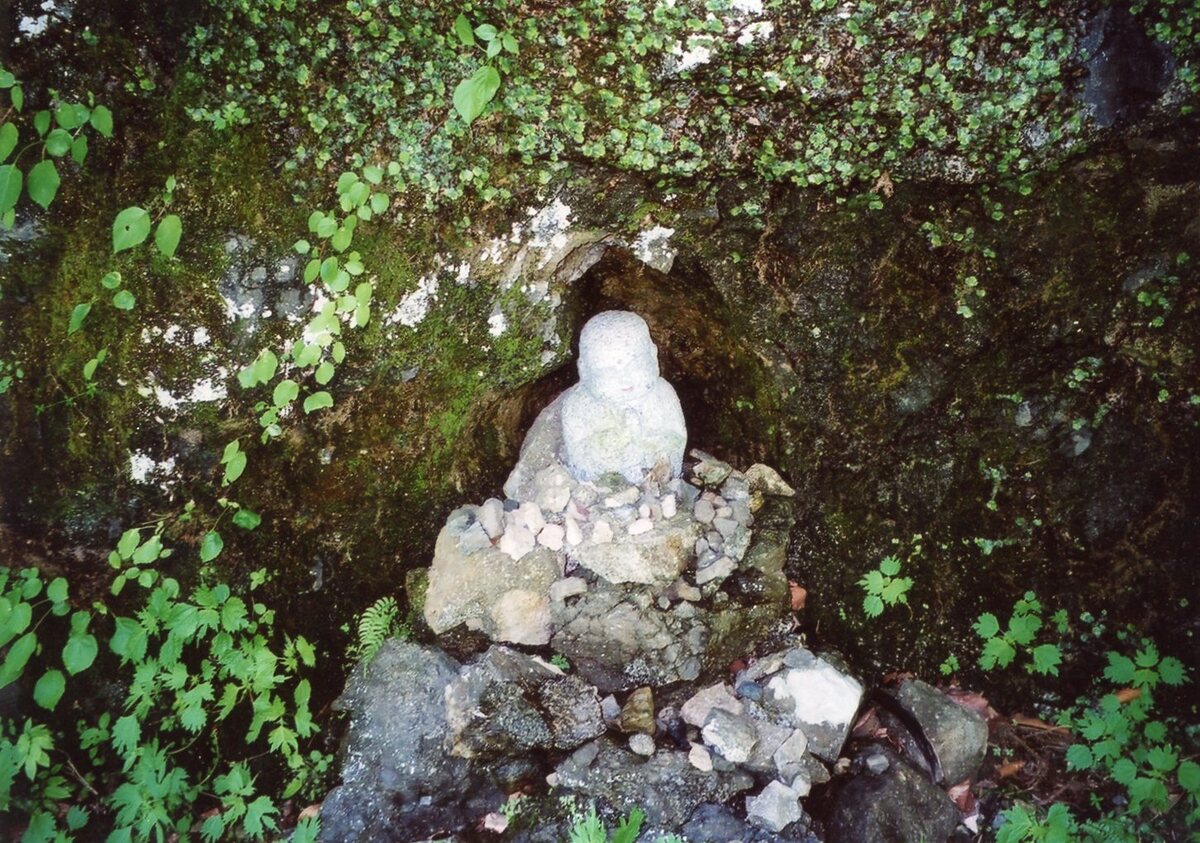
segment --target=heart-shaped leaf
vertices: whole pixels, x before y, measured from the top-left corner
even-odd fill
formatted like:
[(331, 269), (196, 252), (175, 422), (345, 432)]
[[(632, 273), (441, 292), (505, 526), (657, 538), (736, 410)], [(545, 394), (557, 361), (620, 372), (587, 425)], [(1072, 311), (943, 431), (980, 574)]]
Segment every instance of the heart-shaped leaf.
[(150, 217), (146, 210), (137, 206), (133, 206), (124, 209), (115, 218), (112, 229), (113, 251), (117, 253), (137, 246), (144, 242), (150, 233), (151, 225)]

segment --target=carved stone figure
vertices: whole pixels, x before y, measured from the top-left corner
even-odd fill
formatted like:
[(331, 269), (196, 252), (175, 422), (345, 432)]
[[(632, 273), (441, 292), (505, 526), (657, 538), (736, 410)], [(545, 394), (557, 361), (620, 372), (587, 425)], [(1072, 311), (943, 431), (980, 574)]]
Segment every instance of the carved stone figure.
[(686, 442), (686, 428), (680, 403), (673, 387), (659, 375), (657, 351), (644, 319), (628, 311), (606, 311), (590, 319), (580, 336), (579, 383), (564, 394), (561, 412), (564, 454), (567, 465), (576, 480), (593, 481), (614, 471), (633, 483), (640, 483), (644, 473), (665, 459), (674, 477), (680, 475)]

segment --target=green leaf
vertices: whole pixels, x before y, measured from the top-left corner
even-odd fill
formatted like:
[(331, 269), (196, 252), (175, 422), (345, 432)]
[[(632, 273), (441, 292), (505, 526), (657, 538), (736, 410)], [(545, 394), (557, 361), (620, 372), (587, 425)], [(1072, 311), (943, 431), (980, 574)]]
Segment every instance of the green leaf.
[(1168, 773), (1174, 770), (1178, 762), (1178, 756), (1172, 749), (1166, 746), (1155, 746), (1149, 752), (1146, 758), (1147, 762), (1156, 770), (1163, 773)]
[(70, 150), (72, 142), (72, 137), (70, 133), (64, 129), (58, 128), (50, 132), (44, 143), (44, 147), (47, 154), (56, 157), (61, 157), (67, 154)]
[(311, 244), (306, 239), (300, 239), (293, 244), (293, 248), (298, 254), (305, 255), (311, 250)]
[(899, 559), (894, 556), (887, 556), (880, 562), (879, 569), (884, 575), (891, 577), (896, 576), (899, 572), (901, 565)]
[(635, 843), (645, 818), (644, 812), (639, 808), (634, 807), (630, 812), (629, 816), (620, 823), (611, 838), (611, 843)]
[(1136, 669), (1134, 663), (1129, 658), (1114, 652), (1108, 652), (1108, 665), (1104, 671), (1105, 677), (1115, 684), (1126, 684), (1132, 681)]
[(1074, 770), (1082, 770), (1091, 769), (1095, 762), (1090, 749), (1086, 744), (1077, 743), (1070, 746), (1066, 754), (1066, 761), (1069, 769)]
[(1058, 676), (1058, 666), (1063, 662), (1059, 646), (1052, 644), (1043, 644), (1031, 650), (1032, 662), (1032, 670), (1040, 674)]
[(119, 271), (111, 271), (101, 278), (101, 283), (106, 289), (115, 290), (122, 284), (122, 277)]
[(155, 243), (160, 253), (169, 258), (174, 256), (181, 238), (182, 230), (182, 222), (180, 216), (173, 214), (167, 214), (159, 223), (155, 232)]
[(62, 654), (63, 663), (69, 674), (75, 675), (89, 668), (97, 657), (99, 647), (95, 636), (86, 633), (71, 635), (63, 649)]
[(247, 464), (247, 456), (245, 452), (237, 451), (226, 464), (222, 484), (223, 486), (227, 486), (233, 483), (242, 475)]
[(221, 552), (223, 548), (223, 541), (219, 533), (214, 530), (210, 530), (204, 536), (201, 541), (199, 554), (202, 562), (209, 562), (216, 558)]
[(15, 207), (20, 195), (24, 179), (22, 171), (14, 165), (0, 165), (0, 213), (4, 213)]
[(13, 107), (18, 113), (22, 111), (24, 102), (23, 88), (19, 85), (15, 85), (11, 90), (11, 99)]
[(1173, 657), (1166, 657), (1161, 660), (1158, 667), (1159, 674), (1161, 681), (1168, 685), (1175, 686), (1183, 684), (1186, 680), (1186, 671), (1183, 664), (1177, 659)]
[(307, 396), (303, 404), (303, 409), (306, 414), (311, 413), (317, 410), (333, 406), (333, 399), (329, 392), (325, 391), (320, 391)]
[(81, 134), (73, 139), (71, 146), (71, 154), (72, 158), (77, 164), (82, 165), (86, 159), (89, 149), (88, 136)]
[(275, 386), (273, 393), (273, 402), (276, 407), (281, 407), (285, 406), (295, 399), (299, 393), (299, 385), (293, 379), (285, 379)]
[[(0, 647), (7, 645), (14, 637), (27, 629), (32, 619), (32, 609), (31, 604), (19, 599), (15, 606), (8, 612), (8, 616), (0, 625)], [(8, 606), (6, 598), (0, 597), (0, 605)]]
[(7, 122), (0, 126), (0, 161), (5, 161), (18, 144), (19, 132), (14, 123)]
[(370, 196), (370, 208), (374, 214), (382, 214), (388, 208), (389, 202), (389, 198), (385, 193), (375, 192)]
[(34, 125), (39, 137), (45, 136), (50, 127), (51, 119), (51, 113), (47, 110), (41, 110), (36, 113), (34, 117)]
[(456, 85), (452, 98), (454, 108), (469, 126), (483, 111), (485, 107), (494, 97), (500, 86), (500, 76), (494, 67), (489, 65), (478, 68), (473, 75)]
[(1042, 624), (1041, 619), (1035, 615), (1023, 614), (1014, 614), (1010, 619), (1008, 636), (1014, 644), (1025, 645), (1031, 643)]
[(261, 522), (261, 516), (252, 510), (242, 508), (235, 513), (232, 520), (235, 525), (246, 530), (254, 530)]
[(113, 296), (112, 301), (113, 306), (121, 310), (130, 311), (136, 306), (136, 298), (129, 290), (124, 289), (119, 291)]
[(61, 698), (65, 690), (65, 676), (59, 671), (55, 669), (48, 671), (40, 677), (35, 686), (33, 694), (36, 703), (47, 710), (53, 711)]
[(474, 29), (474, 34), (483, 41), (489, 42), (496, 38), (498, 31), (496, 27), (490, 24), (481, 24)]
[(118, 542), (117, 551), (121, 558), (126, 560), (130, 559), (134, 552), (138, 547), (140, 543), (140, 529), (133, 528), (124, 532)]
[(67, 334), (70, 335), (80, 330), (83, 324), (92, 307), (93, 302), (86, 302), (76, 305), (73, 309), (69, 321)]
[(47, 159), (39, 162), (29, 170), (27, 188), (30, 199), (43, 208), (47, 209), (56, 196), (60, 183), (59, 174), (53, 162)]
[(332, 350), (333, 359), (336, 364), (340, 364), (345, 360), (346, 352), (344, 344), (339, 341), (333, 343)]
[(314, 377), (317, 383), (321, 385), (327, 385), (332, 378), (335, 372), (335, 365), (331, 362), (327, 360), (322, 362), (316, 371)]
[(1128, 786), (1133, 782), (1137, 774), (1137, 766), (1131, 759), (1124, 757), (1116, 761), (1111, 768), (1111, 775), (1113, 780), (1123, 785)]
[(1006, 667), (1010, 664), (1015, 656), (1016, 652), (1012, 645), (1002, 637), (992, 637), (987, 640), (979, 659), (980, 666), (985, 670), (989, 670), (995, 666)]
[(1178, 780), (1181, 787), (1186, 791), (1194, 796), (1200, 795), (1200, 764), (1190, 760), (1184, 760), (1179, 766), (1177, 773)]
[(320, 271), (321, 261), (316, 258), (312, 258), (306, 265), (304, 270), (303, 277), (305, 283), (312, 283), (317, 277)]
[(9, 648), (4, 661), (0, 668), (0, 688), (5, 687), (21, 676), (27, 663), (37, 646), (37, 633), (29, 632), (14, 642)]
[(301, 819), (297, 824), (291, 838), (291, 843), (316, 843), (320, 835), (320, 819), (316, 816), (309, 816)]
[(882, 598), (875, 594), (870, 594), (864, 598), (863, 605), (863, 609), (867, 616), (872, 618), (880, 616), (884, 609), (884, 604)]
[(89, 119), (92, 127), (100, 134), (104, 137), (109, 138), (113, 135), (113, 117), (111, 111), (106, 107), (102, 105), (98, 105), (93, 109)]
[(322, 280), (327, 283), (331, 282), (336, 278), (338, 271), (338, 258), (331, 256), (324, 259), (320, 265), (320, 276)]
[(461, 43), (465, 46), (474, 46), (476, 42), (472, 28), (468, 20), (461, 12), (457, 17), (454, 23), (454, 30)]
[(56, 577), (49, 585), (46, 590), (46, 597), (53, 602), (58, 603), (66, 600), (68, 595), (68, 584), (66, 579), (62, 577)]
[(243, 828), (250, 837), (262, 837), (267, 830), (272, 830), (276, 828), (276, 823), (272, 815), (278, 814), (278, 810), (269, 797), (265, 796), (260, 796), (247, 806), (246, 814), (243, 820)]
[(141, 728), (139, 721), (132, 715), (125, 715), (117, 720), (113, 725), (111, 735), (111, 743), (118, 754), (124, 757), (127, 770), (131, 765), (132, 760), (140, 744)]
[(80, 118), (81, 114), (74, 103), (61, 103), (55, 111), (55, 120), (62, 129), (68, 130), (76, 128), (81, 122)]
[(334, 234), (331, 240), (331, 244), (336, 251), (343, 252), (348, 248), (352, 240), (353, 232), (345, 227), (340, 227)]
[(516, 38), (507, 32), (501, 36), (501, 42), (504, 49), (511, 54), (515, 55), (519, 54), (519, 47)]
[(135, 564), (140, 566), (150, 564), (158, 559), (162, 550), (162, 545), (160, 535), (154, 534), (135, 550), (132, 555), (132, 560)]
[(369, 184), (376, 185), (380, 184), (384, 176), (384, 172), (382, 168), (376, 165), (367, 165), (363, 170), (363, 176)]
[(151, 225), (150, 217), (146, 210), (137, 206), (131, 206), (121, 211), (115, 218), (112, 229), (113, 252), (117, 253), (137, 246), (144, 242), (150, 233)]

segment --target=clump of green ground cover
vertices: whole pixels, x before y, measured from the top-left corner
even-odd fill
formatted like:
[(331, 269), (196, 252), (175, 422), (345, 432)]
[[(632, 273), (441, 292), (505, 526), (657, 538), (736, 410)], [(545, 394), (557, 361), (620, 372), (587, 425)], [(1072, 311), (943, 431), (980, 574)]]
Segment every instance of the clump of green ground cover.
[[(1080, 135), (1081, 123), (1066, 81), (1082, 11), (1045, 0), (1027, 4), (900, 0), (838, 4), (833, 1), (635, 0), (615, 4), (602, 0), (528, 4), (497, 0), (454, 4), (368, 0), (301, 4), (293, 0), (209, 0), (209, 20), (193, 35), (191, 72), (212, 94), (190, 114), (219, 128), (260, 120), (287, 130), (289, 167), (361, 164), (377, 149), (401, 164), (393, 187), (418, 193), (430, 208), (465, 198), (504, 200), (525, 185), (546, 183), (569, 161), (592, 161), (673, 181), (755, 172), (766, 179), (837, 189), (877, 189), (883, 179), (937, 168), (1013, 178), (1068, 149)], [(454, 90), (490, 66), (502, 80), (497, 94), (467, 121), (451, 104)], [(504, 33), (509, 48), (486, 53), (464, 42), (459, 15), (479, 30)], [(1158, 10), (1153, 24), (1167, 34), (1187, 31), (1187, 11)], [(1197, 48), (1188, 42), (1176, 49), (1184, 69), (1195, 62)]]

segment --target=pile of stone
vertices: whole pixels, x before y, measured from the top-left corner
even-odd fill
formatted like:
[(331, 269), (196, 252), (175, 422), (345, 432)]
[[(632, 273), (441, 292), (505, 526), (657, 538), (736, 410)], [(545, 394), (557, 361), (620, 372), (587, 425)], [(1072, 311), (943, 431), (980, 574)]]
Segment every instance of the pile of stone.
[[(566, 655), (587, 679), (606, 691), (692, 679), (745, 653), (785, 618), (789, 591), (783, 574), (784, 550), (793, 515), (787, 500), (794, 493), (772, 468), (757, 464), (744, 473), (702, 451), (693, 451), (685, 476), (673, 478), (662, 463), (635, 485), (614, 474), (592, 482), (576, 480), (559, 459), (557, 407), (552, 404), (531, 430), (521, 458), (505, 486), (506, 497), (455, 509), (438, 538), (423, 600), (423, 615), (432, 633), (443, 634), (461, 626), (496, 642), (551, 647)], [(735, 575), (751, 587), (729, 591), (724, 585)]]

